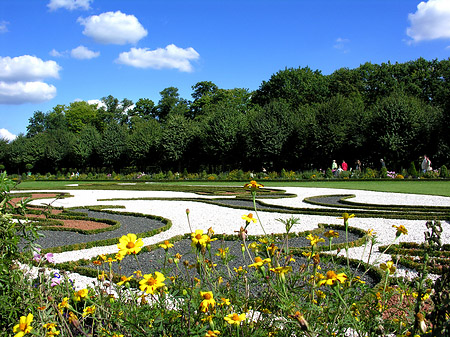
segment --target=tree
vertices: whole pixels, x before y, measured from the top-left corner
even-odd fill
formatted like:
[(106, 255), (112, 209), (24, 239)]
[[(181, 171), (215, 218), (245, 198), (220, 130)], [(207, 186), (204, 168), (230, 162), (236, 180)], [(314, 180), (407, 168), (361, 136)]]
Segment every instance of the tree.
[(298, 109), (301, 105), (323, 102), (328, 96), (328, 88), (327, 79), (319, 70), (313, 71), (308, 67), (303, 68), (287, 68), (272, 75), (269, 81), (263, 81), (259, 88), (254, 94), (252, 98), (253, 102), (261, 106), (265, 105), (276, 99), (283, 99), (294, 109)]
[(96, 105), (87, 103), (86, 101), (77, 101), (72, 103), (65, 109), (65, 115), (69, 131), (76, 133), (79, 133), (85, 125), (92, 125), (96, 123), (97, 117), (97, 110)]
[(155, 105), (153, 101), (149, 99), (145, 98), (140, 98), (136, 103), (133, 109), (131, 110), (130, 111), (129, 116), (133, 117), (137, 116), (136, 117), (145, 119), (154, 118), (155, 116)]
[(397, 169), (408, 166), (411, 158), (416, 158), (426, 153), (430, 154), (436, 151), (436, 145), (437, 141), (434, 134), (437, 127), (436, 125), (440, 118), (441, 114), (440, 110), (425, 104), (420, 100), (416, 98), (408, 96), (402, 92), (395, 92), (388, 97), (381, 99), (373, 108), (371, 122), (368, 129), (368, 146), (367, 151), (380, 158), (386, 158), (387, 164), (392, 169)]
[(133, 129), (128, 139), (128, 143), (127, 147), (133, 164), (143, 171), (147, 170), (148, 167), (152, 166), (156, 166), (160, 164), (160, 157), (159, 148), (161, 141), (161, 131), (162, 133), (161, 125), (154, 119), (147, 120), (145, 119), (138, 119), (133, 125)]
[(362, 100), (355, 97), (351, 99), (338, 94), (327, 101), (311, 108), (314, 110), (314, 123), (311, 141), (311, 147), (315, 150), (311, 155), (311, 160), (321, 167), (326, 167), (330, 165), (332, 159), (341, 160), (345, 160), (350, 163), (357, 159), (364, 159), (359, 156), (363, 155), (364, 133), (367, 120), (366, 121), (365, 109)]
[[(181, 171), (181, 164), (193, 138), (194, 133), (193, 122), (187, 119), (184, 115), (176, 114), (171, 114), (169, 115), (162, 131), (161, 146), (166, 164), (168, 167), (172, 167)], [(188, 160), (184, 160), (185, 164)]]
[(84, 169), (88, 167), (95, 167), (101, 164), (98, 157), (98, 153), (102, 137), (98, 130), (94, 126), (90, 125), (85, 125), (81, 130), (79, 134), (76, 135), (76, 138), (72, 145), (71, 152), (72, 157), (76, 167)]
[(249, 115), (249, 122), (246, 134), (247, 151), (248, 161), (252, 163), (253, 169), (259, 169), (263, 166), (269, 169), (281, 169), (285, 163), (286, 159), (281, 156), (285, 145), (293, 130), (293, 114), (290, 105), (283, 99), (272, 101), (263, 107), (255, 106)]
[(172, 112), (179, 103), (180, 99), (178, 91), (178, 88), (174, 87), (168, 87), (160, 92), (161, 97), (156, 108), (156, 118), (161, 122), (165, 120), (168, 115)]
[(245, 141), (243, 134), (246, 119), (244, 111), (240, 111), (239, 107), (231, 101), (221, 101), (214, 105), (209, 105), (205, 112), (205, 117), (202, 123), (202, 147), (209, 160), (209, 164), (220, 164), (224, 170), (226, 168), (230, 169), (238, 167), (240, 160), (245, 157), (242, 145)]
[(191, 118), (194, 118), (202, 113), (202, 110), (205, 105), (209, 105), (211, 101), (216, 94), (219, 89), (213, 82), (207, 81), (201, 81), (192, 86), (193, 93), (191, 95), (194, 100), (191, 104), (192, 114)]
[(98, 150), (100, 157), (102, 160), (102, 164), (111, 169), (119, 169), (125, 166), (127, 153), (126, 154), (127, 144), (127, 133), (125, 127), (118, 124), (112, 121), (106, 128), (102, 135), (102, 138)]
[(29, 138), (34, 136), (39, 133), (44, 131), (46, 126), (45, 123), (46, 119), (46, 115), (41, 111), (35, 111), (32, 117), (29, 118), (29, 123), (27, 127), (27, 132), (26, 136)]

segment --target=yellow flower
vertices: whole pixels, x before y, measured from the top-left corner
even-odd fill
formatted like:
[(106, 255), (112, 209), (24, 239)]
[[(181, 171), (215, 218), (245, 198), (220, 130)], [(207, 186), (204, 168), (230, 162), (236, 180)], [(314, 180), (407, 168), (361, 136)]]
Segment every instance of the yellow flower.
[(82, 316), (85, 317), (89, 315), (90, 315), (94, 314), (96, 309), (95, 305), (91, 305), (93, 306), (89, 306), (83, 309), (83, 313)]
[(208, 241), (209, 237), (205, 234), (203, 234), (203, 230), (196, 230), (195, 233), (191, 233), (192, 246), (195, 247), (205, 247)]
[(47, 330), (45, 336), (48, 337), (55, 336), (60, 334), (60, 331), (55, 328), (57, 327), (56, 323), (45, 323), (47, 324), (43, 324), (43, 328)]
[(367, 236), (370, 237), (374, 236), (376, 233), (375, 231), (374, 233), (374, 229), (369, 229), (366, 233)]
[(321, 242), (325, 242), (325, 239), (318, 237), (320, 236), (309, 234), (306, 238), (310, 241), (310, 245), (313, 246), (317, 246), (317, 244)]
[(133, 275), (132, 275), (128, 277), (124, 276), (121, 276), (121, 281), (116, 284), (118, 285), (122, 285), (127, 282), (131, 280), (132, 278), (133, 280)]
[(248, 267), (253, 267), (258, 268), (262, 266), (263, 266), (264, 263), (270, 263), (271, 261), (271, 259), (267, 258), (263, 260), (261, 257), (257, 256), (254, 261), (254, 263), (249, 265)]
[(69, 299), (68, 297), (64, 297), (64, 298), (61, 303), (58, 304), (58, 308), (61, 313), (62, 313), (64, 308), (69, 308), (69, 302), (68, 304)]
[(269, 270), (279, 275), (283, 275), (287, 273), (292, 271), (292, 266), (284, 266), (286, 267), (282, 267), (270, 268)]
[(344, 223), (345, 222), (349, 221), (347, 220), (354, 217), (356, 216), (353, 214), (349, 215), (348, 213), (344, 213), (341, 215), (343, 216), (338, 219), (344, 219)]
[(269, 253), (269, 254), (273, 256), (278, 248), (275, 244), (272, 243), (268, 248), (267, 246), (267, 249)]
[(253, 181), (249, 181), (251, 182), (246, 184), (245, 183), (244, 188), (249, 189), (253, 191), (260, 188), (260, 187), (264, 187), (264, 185), (258, 183), (254, 180), (251, 180)]
[(391, 226), (397, 229), (396, 236), (397, 237), (398, 237), (402, 234), (407, 235), (408, 233), (408, 232), (404, 225), (396, 226), (397, 225), (393, 225)]
[(325, 279), (318, 282), (318, 286), (320, 286), (324, 284), (329, 285), (333, 285), (338, 283), (336, 281), (343, 283), (347, 280), (347, 276), (343, 273), (337, 274), (333, 271), (328, 271), (325, 277)]
[(76, 292), (75, 292), (73, 297), (74, 301), (80, 301), (88, 296), (88, 289), (82, 289)]
[(227, 256), (227, 255), (229, 251), (229, 247), (224, 248), (226, 249), (220, 248), (218, 248), (218, 252), (214, 255), (224, 258)]
[(173, 247), (174, 245), (167, 240), (165, 240), (163, 244), (159, 244), (159, 248), (160, 247), (167, 251), (168, 249)]
[(388, 261), (385, 265), (385, 263), (380, 264), (380, 268), (383, 270), (388, 272), (388, 274), (392, 274), (395, 273), (396, 269), (396, 268), (393, 261)]
[(257, 222), (257, 219), (253, 217), (253, 215), (254, 214), (250, 213), (247, 215), (243, 215), (242, 218), (244, 220), (248, 223), (252, 222), (255, 223)]
[(330, 239), (333, 238), (337, 238), (339, 237), (339, 233), (334, 231), (335, 230), (330, 230), (326, 232), (325, 231), (324, 236)]
[(205, 337), (218, 337), (218, 336), (220, 333), (221, 332), (217, 330), (211, 331), (213, 330), (208, 330), (206, 334), (205, 333)]
[(245, 312), (239, 315), (235, 313), (233, 313), (224, 317), (224, 319), (228, 324), (233, 325), (238, 325), (243, 321), (245, 320), (246, 316)]
[(21, 337), (28, 333), (32, 332), (33, 326), (32, 328), (31, 323), (33, 320), (33, 316), (30, 312), (27, 316), (21, 316), (18, 324), (13, 327), (13, 332), (15, 333), (15, 337)]
[(306, 331), (309, 330), (309, 325), (305, 318), (304, 318), (303, 314), (302, 314), (298, 311), (296, 311), (293, 315), (289, 315), (289, 317), (296, 319), (296, 320), (299, 324), (302, 330)]
[(141, 250), (143, 246), (143, 242), (141, 238), (137, 239), (137, 235), (130, 233), (125, 236), (123, 236), (119, 239), (119, 243), (117, 246), (121, 255), (137, 254)]
[(247, 271), (245, 269), (244, 270), (242, 266), (237, 267), (239, 268), (234, 267), (234, 271), (239, 274), (240, 273), (245, 274), (243, 273), (247, 273)]
[(213, 293), (209, 291), (210, 292), (200, 292), (200, 295), (203, 299), (200, 305), (200, 310), (203, 312), (207, 312), (210, 307), (212, 311), (213, 310), (215, 306), (216, 303), (213, 297)]
[(229, 299), (225, 298), (222, 297), (221, 299), (221, 303), (218, 304), (222, 306), (225, 305), (229, 306), (231, 303)]
[(155, 273), (155, 277), (151, 274), (147, 274), (143, 275), (143, 279), (139, 282), (140, 286), (140, 290), (145, 292), (148, 293), (153, 294), (157, 291), (156, 290), (166, 285), (162, 282), (166, 279), (162, 273), (156, 271)]

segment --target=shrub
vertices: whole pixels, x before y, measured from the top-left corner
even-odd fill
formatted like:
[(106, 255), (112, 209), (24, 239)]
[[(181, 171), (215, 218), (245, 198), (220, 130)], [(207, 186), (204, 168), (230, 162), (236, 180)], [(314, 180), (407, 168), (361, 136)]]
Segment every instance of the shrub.
[(438, 175), (442, 178), (449, 178), (450, 176), (450, 174), (446, 166), (444, 165), (442, 165), (440, 169), (440, 174)]
[(414, 161), (413, 160), (410, 164), (410, 166), (408, 170), (408, 174), (414, 177), (417, 177), (418, 175), (418, 173), (416, 169)]

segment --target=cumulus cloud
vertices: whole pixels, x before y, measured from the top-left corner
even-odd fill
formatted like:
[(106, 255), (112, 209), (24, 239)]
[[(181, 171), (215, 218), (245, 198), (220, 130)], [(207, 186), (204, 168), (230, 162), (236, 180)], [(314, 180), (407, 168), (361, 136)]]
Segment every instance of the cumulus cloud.
[(11, 132), (4, 128), (1, 128), (0, 131), (0, 139), (5, 139), (9, 141), (10, 141), (14, 140), (17, 136), (11, 133)]
[(63, 57), (67, 55), (67, 51), (60, 52), (54, 49), (52, 49), (49, 54), (54, 57)]
[(412, 38), (414, 42), (417, 42), (425, 40), (444, 39), (450, 39), (450, 1), (446, 0), (428, 0), (427, 2), (423, 1), (418, 4), (416, 12), (407, 15), (411, 25), (407, 29), (407, 35)]
[(69, 10), (74, 10), (79, 9), (86, 10), (90, 9), (90, 2), (93, 0), (50, 0), (50, 1), (47, 6), (51, 11), (57, 10), (57, 9), (61, 8)]
[(114, 12), (107, 12), (99, 15), (95, 15), (85, 18), (79, 18), (78, 22), (85, 27), (83, 31), (83, 34), (92, 38), (97, 42), (104, 44), (114, 44), (123, 45), (129, 43), (136, 43), (141, 39), (147, 35), (147, 31), (140, 23), (134, 15), (128, 15), (118, 11)]
[(44, 61), (41, 59), (34, 56), (26, 55), (12, 58), (10, 57), (0, 57), (0, 80), (7, 81), (28, 81), (41, 80), (48, 77), (59, 78), (59, 72), (62, 68), (54, 61)]
[(190, 72), (194, 69), (191, 64), (191, 60), (197, 60), (200, 55), (191, 47), (184, 49), (171, 44), (163, 48), (159, 48), (155, 50), (150, 50), (147, 48), (133, 48), (128, 52), (124, 52), (120, 54), (116, 62), (127, 65), (139, 68), (148, 68), (159, 69), (166, 68), (177, 69), (184, 72)]
[(76, 48), (72, 49), (71, 53), (71, 57), (78, 59), (90, 59), (98, 57), (100, 54), (100, 52), (95, 52), (88, 49), (87, 47), (81, 45)]
[(7, 24), (8, 26), (9, 22), (5, 21), (0, 21), (0, 33), (4, 33), (8, 32)]
[(12, 104), (35, 103), (50, 100), (56, 96), (56, 88), (52, 85), (43, 82), (42, 80), (48, 77), (59, 78), (59, 72), (61, 68), (55, 61), (45, 61), (34, 56), (25, 55), (17, 57), (0, 57), (0, 104)]
[(38, 81), (30, 82), (13, 82), (11, 83), (0, 81), (0, 104), (13, 104), (36, 103), (47, 101), (53, 99), (56, 95), (56, 88), (52, 85), (42, 82)]

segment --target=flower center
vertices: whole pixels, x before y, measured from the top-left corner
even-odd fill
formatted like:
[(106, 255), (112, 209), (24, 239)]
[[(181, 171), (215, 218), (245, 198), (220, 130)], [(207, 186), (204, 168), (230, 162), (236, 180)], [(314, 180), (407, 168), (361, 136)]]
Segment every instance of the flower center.
[(337, 276), (335, 272), (333, 271), (328, 271), (326, 275), (327, 275), (327, 279), (332, 279), (332, 280), (336, 279)]
[(239, 321), (239, 315), (238, 315), (235, 313), (232, 318), (234, 321)]
[(147, 285), (152, 286), (156, 284), (157, 283), (155, 279), (151, 278), (149, 278), (146, 283)]
[(207, 300), (210, 300), (212, 297), (210, 293), (207, 293), (203, 295), (203, 298)]
[(19, 324), (19, 328), (21, 331), (25, 331), (27, 326), (27, 324), (25, 323), (21, 323)]
[(126, 246), (128, 249), (131, 249), (135, 247), (135, 246), (134, 242), (128, 242)]
[(200, 240), (202, 237), (202, 235), (200, 234), (198, 234), (194, 237), (198, 240)]

